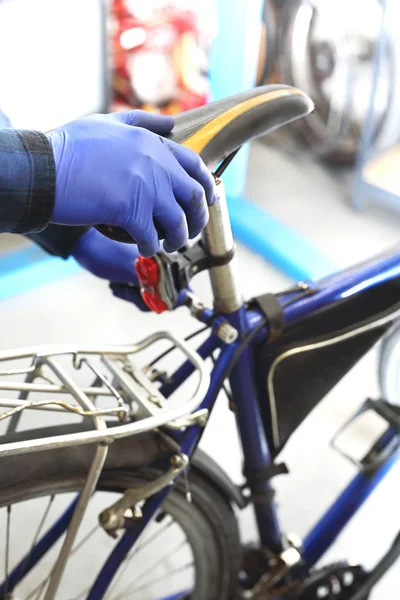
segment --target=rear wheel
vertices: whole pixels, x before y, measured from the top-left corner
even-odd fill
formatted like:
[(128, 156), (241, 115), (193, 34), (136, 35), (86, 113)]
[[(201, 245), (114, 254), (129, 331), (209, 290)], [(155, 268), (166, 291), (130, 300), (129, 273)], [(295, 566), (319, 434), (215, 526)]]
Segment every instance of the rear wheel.
[[(226, 600), (234, 595), (240, 558), (239, 534), (235, 517), (229, 503), (200, 475), (192, 473), (188, 479), (193, 502), (187, 502), (185, 485), (181, 481), (173, 488), (153, 522), (146, 528), (143, 534), (120, 567), (105, 596), (109, 600), (151, 600), (171, 598), (189, 598), (193, 600)], [(2, 596), (20, 600), (43, 599), (49, 575), (61, 544), (61, 539), (13, 589), (11, 573), (18, 563), (27, 565), (32, 555), (32, 548), (60, 515), (82, 485), (80, 479), (65, 481), (61, 476), (56, 480), (36, 482), (34, 489), (19, 487), (0, 494), (3, 541), (1, 548), (0, 564), (5, 565)], [(98, 525), (98, 513), (114, 502), (127, 488), (138, 484), (130, 471), (103, 472), (98, 485), (98, 490), (91, 500), (57, 596), (57, 600), (82, 600), (86, 597), (97, 575), (116, 543)]]

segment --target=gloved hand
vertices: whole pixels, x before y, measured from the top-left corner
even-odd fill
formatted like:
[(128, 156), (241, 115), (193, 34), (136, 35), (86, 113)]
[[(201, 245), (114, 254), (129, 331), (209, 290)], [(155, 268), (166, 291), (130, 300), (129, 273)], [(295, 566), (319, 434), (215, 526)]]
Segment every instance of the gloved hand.
[(96, 115), (74, 121), (63, 127), (47, 134), (54, 153), (56, 168), (56, 199), (51, 222), (68, 225), (84, 225), (103, 224), (122, 226), (137, 241), (140, 253), (144, 256), (152, 256), (159, 250), (159, 242), (155, 222), (165, 233), (164, 249), (169, 253), (183, 247), (189, 237), (193, 238), (204, 228), (208, 219), (207, 201), (211, 205), (215, 199), (215, 188), (213, 178), (197, 154), (188, 149), (161, 137), (172, 130), (174, 122), (172, 117), (149, 114), (141, 111), (131, 111), (106, 115)]
[(135, 261), (138, 256), (138, 251), (137, 246), (129, 244), (125, 244), (111, 240), (107, 238), (93, 228), (91, 228), (76, 242), (71, 251), (71, 255), (77, 260), (82, 267), (98, 277), (120, 283), (132, 283), (139, 287), (139, 283), (135, 269)]

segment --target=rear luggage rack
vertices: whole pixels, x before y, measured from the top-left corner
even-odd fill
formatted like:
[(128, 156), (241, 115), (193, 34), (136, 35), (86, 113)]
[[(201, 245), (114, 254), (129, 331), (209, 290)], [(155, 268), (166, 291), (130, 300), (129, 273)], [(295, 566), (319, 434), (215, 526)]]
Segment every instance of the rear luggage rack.
[[(16, 430), (21, 414), (25, 411), (52, 411), (53, 416), (68, 413), (91, 419), (94, 427), (86, 431), (31, 440), (0, 444), (0, 456), (16, 454), (90, 443), (109, 443), (116, 439), (133, 435), (163, 427), (182, 429), (207, 417), (207, 411), (197, 410), (207, 391), (209, 384), (209, 372), (204, 361), (187, 343), (170, 332), (159, 332), (148, 337), (137, 344), (126, 346), (96, 346), (81, 348), (68, 345), (53, 345), (24, 348), (0, 353), (0, 407), (6, 408), (0, 415), (0, 421), (8, 420), (8, 432)], [(159, 387), (136, 362), (137, 355), (163, 339), (171, 342), (194, 366), (198, 377), (192, 397), (168, 400), (160, 393)], [(113, 427), (107, 427), (104, 416), (114, 420)], [(88, 384), (81, 384), (88, 377), (93, 381)]]
[[(204, 361), (187, 343), (170, 332), (159, 332), (148, 337), (137, 344), (128, 346), (95, 346), (83, 348), (67, 345), (40, 346), (0, 352), (0, 405), (6, 409), (0, 414), (0, 421), (8, 424), (6, 434), (17, 429), (21, 416), (28, 411), (43, 415), (48, 411), (59, 418), (74, 414), (92, 421), (92, 428), (74, 433), (49, 436), (0, 444), (0, 456), (14, 455), (92, 443), (96, 444), (94, 455), (83, 487), (76, 502), (72, 503), (73, 514), (61, 549), (53, 569), (45, 595), (45, 600), (52, 600), (55, 596), (89, 501), (95, 490), (108, 453), (108, 445), (116, 439), (135, 435), (164, 427), (181, 430), (194, 423), (205, 423), (208, 411), (198, 409), (209, 387), (210, 375)], [(161, 392), (156, 382), (146, 375), (148, 368), (139, 366), (138, 355), (156, 343), (166, 339), (182, 352), (186, 359), (191, 362), (198, 377), (193, 394), (182, 399), (167, 399)], [(150, 487), (124, 497), (124, 502), (135, 502), (161, 490), (181, 473), (188, 465), (188, 457), (179, 451), (170, 458), (170, 468), (151, 482)], [(106, 531), (114, 536), (118, 530), (118, 507), (111, 507), (103, 516)]]

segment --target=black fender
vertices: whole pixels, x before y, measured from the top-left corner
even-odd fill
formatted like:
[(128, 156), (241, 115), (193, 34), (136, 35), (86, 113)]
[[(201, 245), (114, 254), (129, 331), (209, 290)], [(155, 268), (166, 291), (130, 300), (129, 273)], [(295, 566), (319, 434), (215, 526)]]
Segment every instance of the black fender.
[(243, 495), (240, 487), (234, 483), (221, 467), (209, 456), (205, 452), (200, 449), (197, 449), (190, 461), (191, 469), (198, 472), (212, 484), (220, 493), (226, 497), (231, 504), (235, 504), (238, 508), (242, 509), (247, 506), (247, 500)]
[[(65, 478), (80, 476), (85, 477), (92, 462), (96, 444), (87, 444), (85, 445), (45, 450), (34, 456), (29, 453), (1, 457), (0, 463), (0, 478), (7, 483), (7, 487), (32, 484), (38, 480), (55, 476), (62, 472)], [(158, 432), (147, 432), (132, 437), (115, 440), (110, 446), (104, 469), (105, 473), (109, 470), (129, 468), (133, 472), (152, 466), (155, 461), (162, 460), (179, 451), (179, 447), (169, 438)], [(230, 503), (242, 508), (246, 507), (246, 501), (239, 486), (235, 485), (229, 477), (215, 461), (201, 450), (197, 448), (190, 462), (191, 468), (210, 482)], [(58, 426), (9, 433), (0, 438), (3, 443), (20, 441), (63, 434), (69, 434), (87, 430), (90, 426), (86, 421), (79, 424)]]

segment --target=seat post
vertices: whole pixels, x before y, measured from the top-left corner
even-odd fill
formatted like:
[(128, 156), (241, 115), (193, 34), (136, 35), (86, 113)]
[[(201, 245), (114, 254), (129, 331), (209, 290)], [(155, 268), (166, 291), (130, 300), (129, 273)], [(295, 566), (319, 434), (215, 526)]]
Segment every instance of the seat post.
[(243, 303), (241, 295), (238, 288), (234, 270), (234, 244), (223, 182), (219, 179), (216, 179), (216, 183), (218, 200), (213, 206), (209, 207), (209, 221), (203, 232), (203, 242), (206, 249), (212, 258), (223, 260), (226, 257), (231, 256), (231, 260), (225, 264), (211, 267), (209, 271), (214, 298), (214, 305), (217, 310), (226, 313), (232, 313), (239, 309)]

